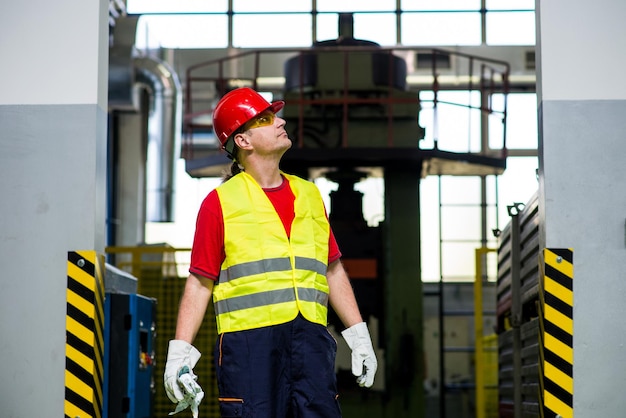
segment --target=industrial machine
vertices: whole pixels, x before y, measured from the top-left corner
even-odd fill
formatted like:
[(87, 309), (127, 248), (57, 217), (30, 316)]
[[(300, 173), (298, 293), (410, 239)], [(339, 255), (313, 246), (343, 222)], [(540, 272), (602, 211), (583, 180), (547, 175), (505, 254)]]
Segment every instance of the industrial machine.
[(407, 90), (407, 62), (389, 50), (382, 50), (379, 45), (373, 42), (354, 38), (352, 16), (348, 14), (339, 15), (340, 37), (334, 40), (316, 42), (310, 50), (303, 51), (285, 62), (284, 69), (285, 74), (284, 99), (288, 104), (283, 114), (292, 138), (297, 138), (298, 147), (327, 149), (346, 148), (377, 148), (398, 147), (417, 148), (419, 140), (424, 137), (424, 129), (419, 126), (417, 118), (420, 108), (418, 94)]
[(156, 326), (155, 322), (156, 300), (137, 294), (137, 279), (108, 265), (105, 283), (106, 292), (104, 309), (105, 313), (104, 336), (105, 345), (104, 356), (104, 382), (103, 389), (104, 395), (103, 416), (107, 418), (151, 418), (153, 414), (153, 401), (155, 388), (154, 373)]

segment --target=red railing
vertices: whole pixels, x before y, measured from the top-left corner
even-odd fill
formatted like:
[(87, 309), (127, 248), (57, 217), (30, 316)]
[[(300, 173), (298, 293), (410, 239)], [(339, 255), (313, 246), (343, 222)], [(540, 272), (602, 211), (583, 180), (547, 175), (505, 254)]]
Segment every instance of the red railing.
[[(268, 63), (299, 57), (299, 85), (290, 87), (291, 93), (298, 92), (297, 97), (291, 95), (288, 106), (298, 106), (298, 138), (292, 138), (297, 145), (303, 147), (304, 106), (323, 105), (341, 106), (343, 110), (341, 147), (348, 147), (348, 108), (357, 105), (380, 105), (388, 107), (387, 116), (387, 147), (393, 147), (393, 106), (406, 103), (416, 103), (432, 107), (434, 132), (432, 134), (433, 148), (438, 148), (437, 115), (440, 105), (461, 106), (471, 110), (479, 110), (483, 116), (500, 118), (503, 124), (501, 157), (506, 155), (506, 99), (509, 89), (509, 63), (502, 61), (444, 49), (396, 47), (392, 48), (361, 46), (352, 47), (336, 46), (298, 49), (267, 49), (243, 52), (196, 64), (188, 68), (185, 76), (184, 153), (185, 158), (193, 158), (194, 143), (193, 138), (195, 132), (210, 132), (212, 128), (210, 119), (214, 105), (221, 96), (231, 89), (240, 86), (246, 86), (274, 93), (275, 97), (282, 97), (285, 93), (284, 83), (275, 83), (264, 81), (267, 76), (281, 77), (285, 75), (267, 72)], [(342, 85), (337, 88), (333, 95), (320, 95), (310, 94), (310, 89), (303, 82), (305, 57), (329, 52), (343, 54)], [(387, 84), (377, 86), (378, 95), (361, 95), (351, 84), (349, 54), (368, 52), (387, 55), (389, 59)], [(394, 97), (393, 56), (403, 58), (413, 67), (408, 70), (406, 90), (416, 92), (412, 97)], [(465, 103), (442, 100), (439, 93), (450, 90), (480, 91), (481, 102), (477, 105), (469, 99)], [(495, 94), (503, 94), (503, 102), (499, 107), (494, 105), (492, 98)], [(419, 100), (419, 91), (432, 91), (432, 98)], [(421, 65), (419, 57), (430, 57), (430, 66)], [(488, 153), (488, 143), (483, 141), (480, 153)]]

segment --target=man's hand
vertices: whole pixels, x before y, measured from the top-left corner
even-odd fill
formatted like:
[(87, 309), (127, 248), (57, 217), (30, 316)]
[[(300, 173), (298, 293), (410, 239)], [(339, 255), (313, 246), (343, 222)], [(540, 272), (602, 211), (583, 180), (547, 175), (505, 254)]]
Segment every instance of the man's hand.
[(197, 417), (198, 406), (204, 395), (204, 393), (196, 381), (197, 377), (192, 371), (201, 356), (200, 352), (190, 344), (182, 340), (171, 340), (169, 344), (164, 376), (164, 382), (166, 393), (170, 400), (177, 404), (174, 414), (191, 406), (193, 416)]
[(354, 325), (343, 331), (342, 335), (352, 351), (352, 371), (353, 375), (357, 376), (357, 382), (360, 386), (371, 387), (373, 383), (377, 367), (377, 360), (373, 348), (370, 335), (365, 321)]

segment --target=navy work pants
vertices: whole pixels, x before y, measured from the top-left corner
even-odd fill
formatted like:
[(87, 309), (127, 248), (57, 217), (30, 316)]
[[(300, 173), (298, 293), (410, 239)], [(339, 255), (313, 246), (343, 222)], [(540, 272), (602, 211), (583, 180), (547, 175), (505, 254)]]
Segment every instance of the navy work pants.
[(341, 413), (337, 397), (336, 379), (334, 367), (337, 346), (335, 340), (324, 326), (309, 322), (299, 315), (295, 320), (285, 324), (237, 332), (221, 334), (218, 338), (215, 349), (215, 360), (222, 418), (341, 418)]

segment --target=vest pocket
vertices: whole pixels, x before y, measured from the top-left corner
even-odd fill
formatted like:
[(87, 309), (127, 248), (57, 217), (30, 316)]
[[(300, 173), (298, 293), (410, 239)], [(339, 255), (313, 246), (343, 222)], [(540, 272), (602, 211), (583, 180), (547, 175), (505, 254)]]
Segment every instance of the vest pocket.
[(219, 398), (220, 414), (222, 418), (242, 418), (248, 416), (244, 414), (244, 403), (243, 399), (237, 398)]

